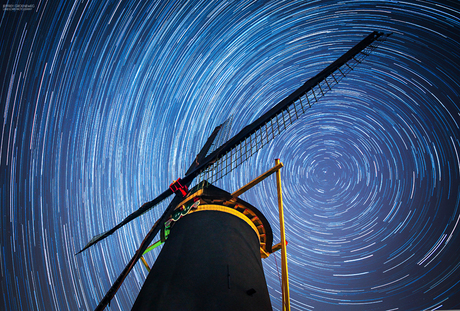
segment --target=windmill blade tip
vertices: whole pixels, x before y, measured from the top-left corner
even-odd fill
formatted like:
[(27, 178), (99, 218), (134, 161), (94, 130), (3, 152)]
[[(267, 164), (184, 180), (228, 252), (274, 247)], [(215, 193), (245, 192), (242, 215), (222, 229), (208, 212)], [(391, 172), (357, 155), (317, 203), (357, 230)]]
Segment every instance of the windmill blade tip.
[(86, 247), (82, 249), (76, 253), (75, 252), (75, 256), (79, 254), (85, 250), (86, 248)]
[(105, 232), (103, 233), (95, 236), (85, 245), (86, 246), (74, 255), (77, 255), (84, 251), (85, 250), (98, 242), (99, 242), (100, 238), (104, 236), (107, 233)]

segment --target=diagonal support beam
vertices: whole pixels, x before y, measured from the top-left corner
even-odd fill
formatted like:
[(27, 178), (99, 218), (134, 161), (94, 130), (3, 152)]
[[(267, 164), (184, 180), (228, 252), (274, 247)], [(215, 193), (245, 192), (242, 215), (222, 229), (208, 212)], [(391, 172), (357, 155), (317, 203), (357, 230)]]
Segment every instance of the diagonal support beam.
[(276, 165), (250, 182), (245, 185), (231, 194), (234, 199), (235, 199), (239, 196), (259, 183), (271, 175), (276, 172), (281, 168), (283, 167), (283, 163), (277, 163), (277, 165)]

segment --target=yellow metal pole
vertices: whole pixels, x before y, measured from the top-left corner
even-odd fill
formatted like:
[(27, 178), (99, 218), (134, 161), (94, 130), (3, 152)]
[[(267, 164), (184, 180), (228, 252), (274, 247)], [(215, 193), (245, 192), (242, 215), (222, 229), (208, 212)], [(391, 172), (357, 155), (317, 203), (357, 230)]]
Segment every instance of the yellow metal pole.
[(275, 172), (276, 172), (280, 171), (278, 170), (283, 167), (283, 163), (278, 163), (278, 164), (253, 180), (236, 191), (232, 193), (232, 197), (236, 198), (248, 190), (256, 185)]
[(142, 257), (140, 258), (146, 268), (148, 272), (150, 272), (150, 268), (148, 264), (144, 258), (145, 257)]
[[(277, 188), (278, 196), (279, 216), (280, 220), (281, 242), (281, 254), (282, 276), (282, 286), (283, 306), (283, 310), (290, 311), (290, 304), (289, 285), (288, 270), (287, 261), (286, 246), (285, 233), (284, 218), (282, 196), (281, 181), (281, 177), (280, 170), (276, 171)], [(276, 165), (280, 165), (280, 159), (275, 160)]]

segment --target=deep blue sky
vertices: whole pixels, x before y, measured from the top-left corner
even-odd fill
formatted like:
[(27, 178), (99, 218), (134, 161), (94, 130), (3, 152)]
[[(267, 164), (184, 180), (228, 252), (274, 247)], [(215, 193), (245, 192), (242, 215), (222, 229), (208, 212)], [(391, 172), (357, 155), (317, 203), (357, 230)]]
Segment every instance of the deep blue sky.
[[(1, 175), (0, 310), (93, 310), (128, 261), (165, 206), (161, 205), (82, 254), (74, 256), (93, 236), (110, 228), (134, 210), (166, 189), (173, 180), (182, 177), (212, 129), (233, 114), (232, 135), (339, 57), (372, 30), (393, 32), (391, 38), (290, 128), (217, 185), (231, 192), (271, 167), (278, 156), (286, 166), (282, 169), (286, 217), (292, 310), (423, 310), (460, 309), (460, 99), (460, 2), (454, 1), (191, 1), (187, 3), (176, 1), (42, 1), (19, 2), (29, 7), (2, 6), (0, 21)], [(269, 179), (243, 197), (263, 211), (277, 233), (278, 229), (274, 179)], [(115, 297), (109, 310), (129, 310), (148, 273), (138, 263)], [(279, 253), (263, 261), (274, 310), (280, 310)], [(158, 254), (158, 249), (145, 257), (152, 264)]]

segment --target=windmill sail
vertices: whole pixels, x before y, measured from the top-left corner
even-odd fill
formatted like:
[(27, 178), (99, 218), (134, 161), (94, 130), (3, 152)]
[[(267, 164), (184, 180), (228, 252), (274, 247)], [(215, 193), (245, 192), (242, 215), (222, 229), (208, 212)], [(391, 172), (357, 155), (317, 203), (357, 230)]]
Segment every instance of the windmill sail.
[(142, 242), (140, 246), (130, 261), (126, 266), (112, 286), (100, 302), (94, 311), (104, 310), (114, 296), (126, 277), (141, 257), (161, 228), (163, 224), (167, 221), (169, 217), (172, 213), (176, 205), (180, 203), (183, 198), (179, 195), (176, 195), (167, 208), (161, 217), (154, 224), (151, 229)]
[(274, 107), (251, 124), (246, 127), (208, 158), (218, 158), (210, 165), (201, 172), (198, 178), (200, 182), (204, 180), (213, 183), (229, 173), (257, 152), (258, 150), (271, 141), (288, 127), (337, 84), (351, 71), (376, 49), (380, 42), (384, 41), (391, 34), (385, 34), (381, 32), (374, 32), (370, 34), (358, 44), (338, 59), (317, 75), (309, 80), (301, 87)]
[[(229, 173), (267, 144), (283, 131), (338, 83), (352, 70), (376, 49), (381, 41), (385, 41), (390, 34), (374, 31), (367, 36), (360, 42), (314, 77), (310, 79), (298, 89), (252, 123), (244, 128), (232, 138), (205, 157), (202, 156), (207, 153), (215, 138), (210, 138), (201, 152), (182, 180), (182, 184), (189, 185), (195, 178), (200, 175), (199, 181), (206, 180), (212, 183)], [(168, 188), (155, 199), (142, 205), (139, 209), (132, 213), (116, 226), (105, 233), (95, 236), (80, 252), (95, 244), (111, 234), (124, 225), (154, 207), (172, 194), (172, 190)], [(216, 135), (216, 129), (211, 136)]]

